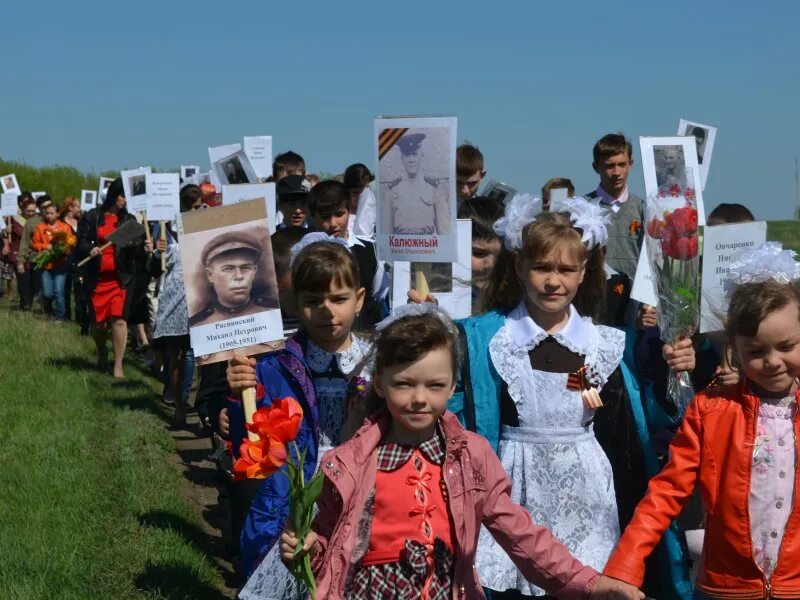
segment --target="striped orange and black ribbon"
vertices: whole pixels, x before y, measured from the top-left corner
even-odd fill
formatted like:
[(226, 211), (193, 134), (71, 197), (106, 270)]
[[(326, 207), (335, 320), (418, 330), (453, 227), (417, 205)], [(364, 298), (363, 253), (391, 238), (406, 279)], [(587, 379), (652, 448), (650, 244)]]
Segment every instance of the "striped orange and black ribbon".
[(379, 148), (379, 160), (383, 158), (394, 145), (408, 130), (408, 128), (392, 128), (388, 129), (385, 129), (380, 132), (378, 140)]

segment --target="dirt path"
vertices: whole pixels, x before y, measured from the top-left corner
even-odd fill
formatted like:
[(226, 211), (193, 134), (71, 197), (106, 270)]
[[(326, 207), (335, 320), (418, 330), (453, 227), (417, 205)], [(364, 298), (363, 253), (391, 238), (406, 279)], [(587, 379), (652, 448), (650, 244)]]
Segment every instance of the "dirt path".
[(229, 552), (223, 532), (225, 520), (223, 511), (219, 503), (217, 483), (217, 466), (209, 457), (212, 451), (210, 440), (205, 436), (196, 413), (187, 414), (187, 424), (184, 428), (168, 430), (176, 443), (177, 453), (169, 455), (169, 460), (180, 468), (184, 477), (181, 487), (181, 493), (188, 503), (193, 506), (201, 517), (201, 528), (206, 539), (201, 541), (205, 555), (219, 568), (223, 581), (219, 589), (221, 598), (234, 598), (236, 590), (232, 564), (228, 560)]

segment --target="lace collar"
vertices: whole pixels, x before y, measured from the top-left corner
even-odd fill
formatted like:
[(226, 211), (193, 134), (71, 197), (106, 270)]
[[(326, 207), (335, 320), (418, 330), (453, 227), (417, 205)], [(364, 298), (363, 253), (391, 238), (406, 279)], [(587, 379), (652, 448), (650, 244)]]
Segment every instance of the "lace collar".
[(356, 337), (351, 335), (351, 344), (349, 348), (341, 352), (332, 353), (320, 348), (309, 337), (307, 344), (305, 359), (308, 366), (312, 372), (319, 374), (324, 373), (330, 370), (335, 359), (335, 365), (342, 374), (349, 375), (353, 372), (357, 365), (362, 362), (365, 354), (362, 347), (362, 342)]
[[(509, 328), (513, 344), (519, 348), (530, 351), (549, 335), (530, 317), (524, 299), (508, 316), (506, 323)], [(578, 354), (587, 354), (590, 346), (591, 334), (591, 327), (577, 312), (574, 307), (570, 305), (570, 313), (568, 321), (564, 327), (551, 336), (561, 345)]]

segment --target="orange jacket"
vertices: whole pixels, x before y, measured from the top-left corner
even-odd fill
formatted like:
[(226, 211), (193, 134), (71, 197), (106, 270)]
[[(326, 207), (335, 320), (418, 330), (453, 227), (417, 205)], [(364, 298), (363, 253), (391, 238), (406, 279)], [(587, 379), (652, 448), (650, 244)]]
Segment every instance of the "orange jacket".
[[(670, 460), (661, 472), (650, 481), (647, 494), (639, 504), (615, 551), (607, 563), (604, 574), (640, 586), (644, 576), (644, 561), (693, 492), (696, 483), (700, 484), (706, 515), (705, 540), (696, 587), (711, 597), (744, 599), (767, 598), (787, 599), (800, 597), (800, 512), (797, 508), (800, 483), (797, 468), (792, 475), (795, 479), (795, 501), (785, 531), (776, 568), (771, 579), (767, 580), (754, 560), (749, 519), (749, 495), (759, 399), (750, 392), (747, 381), (737, 385), (712, 389), (697, 395), (688, 408), (678, 432), (670, 445)], [(794, 419), (795, 438), (800, 439), (799, 419)]]
[[(49, 225), (46, 221), (39, 223), (36, 227), (32, 235), (31, 244), (32, 249), (37, 252), (41, 252), (50, 247), (56, 232), (61, 232), (64, 237), (64, 243), (68, 254), (76, 246), (76, 239), (71, 227), (58, 219), (53, 225)], [(48, 262), (44, 267), (45, 271), (60, 267), (66, 262), (66, 255), (56, 260)]]

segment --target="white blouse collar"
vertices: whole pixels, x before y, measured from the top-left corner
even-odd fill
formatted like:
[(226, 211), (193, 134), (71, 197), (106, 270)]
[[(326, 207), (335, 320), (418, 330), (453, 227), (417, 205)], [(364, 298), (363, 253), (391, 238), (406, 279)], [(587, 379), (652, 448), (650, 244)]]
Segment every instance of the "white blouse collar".
[(343, 351), (334, 353), (329, 352), (319, 347), (309, 338), (307, 342), (306, 355), (306, 362), (313, 373), (323, 373), (329, 370), (331, 366), (331, 362), (335, 359), (337, 368), (342, 374), (347, 375), (351, 374), (354, 370), (363, 360), (365, 354), (363, 350), (361, 341), (356, 336), (351, 336), (351, 344), (349, 348)]
[[(509, 328), (514, 345), (521, 349), (531, 350), (549, 335), (530, 317), (524, 299), (508, 316), (506, 323)], [(570, 313), (568, 321), (564, 327), (553, 336), (561, 345), (579, 354), (587, 354), (590, 345), (591, 325), (578, 314), (574, 306), (570, 305)]]

